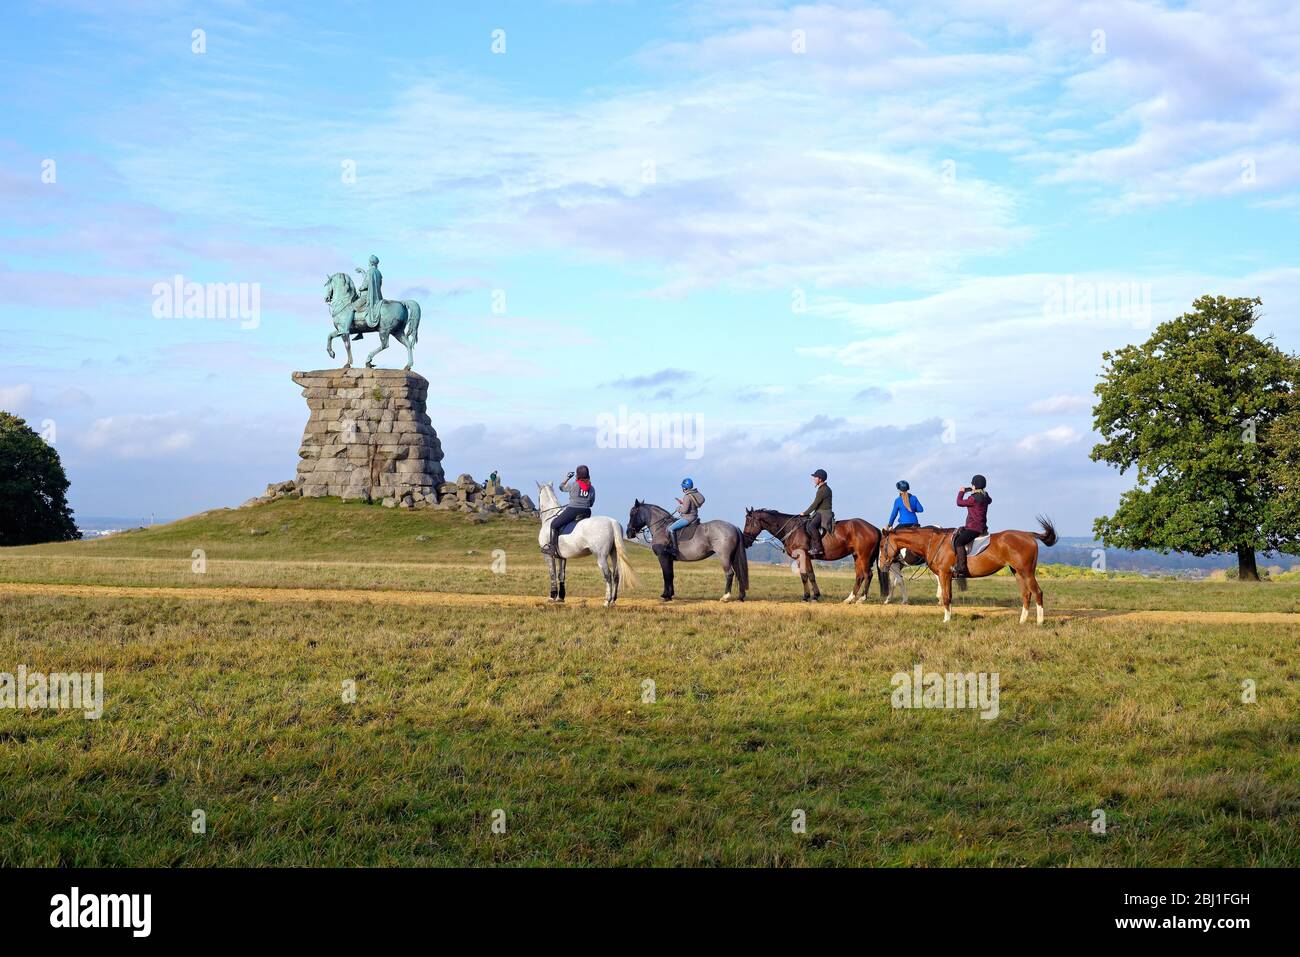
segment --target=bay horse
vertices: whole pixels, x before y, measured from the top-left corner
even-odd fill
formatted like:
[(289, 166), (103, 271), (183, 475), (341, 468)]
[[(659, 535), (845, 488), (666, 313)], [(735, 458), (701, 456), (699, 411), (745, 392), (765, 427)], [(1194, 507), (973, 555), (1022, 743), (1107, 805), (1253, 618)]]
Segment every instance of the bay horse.
[(719, 601), (726, 602), (732, 600), (733, 576), (739, 587), (738, 601), (744, 601), (749, 584), (748, 561), (740, 529), (731, 523), (719, 520), (697, 523), (679, 531), (679, 551), (675, 559), (668, 552), (669, 538), (667, 529), (674, 516), (661, 506), (636, 500), (630, 510), (626, 536), (634, 538), (648, 527), (651, 537), (651, 547), (659, 560), (664, 581), (663, 601), (671, 601), (674, 596), (674, 561), (696, 562), (716, 554), (721, 561), (725, 575), (725, 591)]
[[(1043, 595), (1036, 578), (1039, 541), (1050, 548), (1058, 541), (1057, 533), (1051, 520), (1040, 515), (1037, 519), (1043, 529), (1042, 533), (1011, 530), (992, 533), (986, 548), (977, 555), (968, 556), (967, 566), (970, 578), (987, 577), (1008, 566), (1015, 573), (1022, 600), (1021, 625), (1028, 620), (1030, 597), (1035, 600), (1037, 625), (1044, 621)], [(956, 556), (952, 541), (954, 530), (928, 526), (902, 526), (885, 533), (879, 556), (882, 593), (888, 594), (891, 567), (907, 560), (904, 550), (911, 556), (920, 555), (939, 581), (938, 599), (944, 609), (944, 622), (950, 621), (953, 572)]]
[[(832, 535), (823, 536), (824, 560), (833, 561), (853, 553), (856, 573), (853, 589), (842, 603), (865, 602), (880, 549), (881, 534), (878, 528), (863, 519), (836, 519)], [(804, 593), (803, 601), (818, 601), (820, 594), (812, 563), (806, 552), (810, 544), (804, 516), (787, 514), (770, 509), (747, 508), (744, 530), (744, 546), (751, 546), (760, 532), (767, 531), (782, 543), (787, 555), (797, 560)], [(882, 577), (882, 595), (884, 591), (884, 581)]]

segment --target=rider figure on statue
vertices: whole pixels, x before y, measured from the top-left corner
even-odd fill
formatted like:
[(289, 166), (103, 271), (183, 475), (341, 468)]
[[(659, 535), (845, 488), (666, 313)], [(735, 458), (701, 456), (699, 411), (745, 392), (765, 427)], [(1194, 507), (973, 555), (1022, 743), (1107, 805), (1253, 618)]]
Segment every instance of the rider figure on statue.
[(356, 271), (365, 277), (359, 286), (357, 291), (366, 295), (367, 310), (366, 324), (372, 328), (378, 327), (380, 319), (380, 310), (383, 302), (382, 293), (382, 275), (378, 269), (379, 261), (376, 256), (370, 255), (368, 269), (357, 268)]

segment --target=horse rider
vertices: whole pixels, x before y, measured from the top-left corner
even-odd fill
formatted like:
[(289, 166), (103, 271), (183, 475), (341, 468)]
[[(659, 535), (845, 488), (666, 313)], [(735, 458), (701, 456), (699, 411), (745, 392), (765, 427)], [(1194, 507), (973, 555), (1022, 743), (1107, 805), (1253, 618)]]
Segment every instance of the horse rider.
[(679, 554), (678, 533), (683, 529), (699, 522), (699, 509), (705, 502), (704, 496), (694, 486), (692, 477), (685, 477), (681, 483), (681, 488), (684, 494), (681, 498), (677, 498), (678, 508), (674, 511), (679, 517), (667, 529), (670, 542), (670, 553), (675, 559)]
[(918, 514), (924, 511), (923, 506), (915, 496), (910, 494), (910, 484), (905, 480), (901, 480), (895, 484), (900, 495), (897, 496), (886, 527), (890, 529), (900, 526), (914, 526), (919, 525)]
[(550, 541), (543, 551), (546, 555), (558, 556), (558, 542), (563, 526), (570, 521), (579, 521), (591, 517), (595, 499), (595, 490), (590, 481), (589, 468), (580, 464), (575, 471), (570, 471), (560, 487), (560, 492), (569, 491), (569, 502), (555, 517), (550, 527)]
[(365, 277), (358, 288), (358, 293), (366, 293), (367, 311), (366, 324), (373, 329), (379, 325), (382, 302), (382, 275), (378, 269), (379, 261), (376, 256), (370, 255), (368, 269), (357, 268), (356, 271)]
[(987, 481), (983, 475), (975, 474), (970, 485), (959, 490), (956, 501), (957, 506), (967, 508), (967, 515), (965, 526), (954, 534), (953, 542), (956, 558), (953, 574), (963, 578), (968, 577), (967, 558), (967, 549), (971, 541), (988, 533), (987, 511), (992, 499), (985, 490)]
[(820, 468), (811, 474), (816, 490), (814, 501), (800, 514), (807, 519), (805, 525), (809, 539), (808, 558), (819, 558), (824, 556), (822, 541), (822, 535), (831, 531), (833, 525), (832, 490), (826, 483), (828, 476), (825, 470)]

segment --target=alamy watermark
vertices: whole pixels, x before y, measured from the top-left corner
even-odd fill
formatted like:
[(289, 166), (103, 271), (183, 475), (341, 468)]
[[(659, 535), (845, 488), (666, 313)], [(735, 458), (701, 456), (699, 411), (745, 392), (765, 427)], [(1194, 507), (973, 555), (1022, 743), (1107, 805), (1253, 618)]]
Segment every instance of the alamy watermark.
[(916, 664), (912, 672), (896, 672), (891, 679), (892, 688), (891, 703), (895, 709), (967, 709), (978, 710), (982, 720), (992, 720), (999, 715), (1000, 673), (949, 673), (925, 672), (921, 664)]
[(620, 405), (617, 413), (601, 413), (596, 416), (597, 448), (638, 449), (681, 449), (685, 451), (685, 458), (692, 461), (703, 456), (702, 415), (698, 413), (630, 413), (626, 405)]
[(86, 720), (98, 720), (103, 714), (103, 673), (74, 673), (29, 671), (25, 665), (20, 665), (16, 673), (0, 672), (0, 707), (19, 710), (83, 710)]
[(1076, 281), (1073, 275), (1067, 275), (1062, 282), (1050, 282), (1044, 288), (1044, 317), (1052, 319), (1075, 319), (1086, 321), (1101, 319), (1128, 320), (1134, 328), (1148, 328), (1152, 319), (1151, 284), (1134, 282), (1094, 282), (1086, 280)]
[(200, 283), (186, 280), (182, 274), (176, 274), (171, 282), (156, 282), (152, 288), (153, 302), (152, 313), (155, 318), (239, 319), (241, 329), (256, 329), (260, 324), (260, 283)]

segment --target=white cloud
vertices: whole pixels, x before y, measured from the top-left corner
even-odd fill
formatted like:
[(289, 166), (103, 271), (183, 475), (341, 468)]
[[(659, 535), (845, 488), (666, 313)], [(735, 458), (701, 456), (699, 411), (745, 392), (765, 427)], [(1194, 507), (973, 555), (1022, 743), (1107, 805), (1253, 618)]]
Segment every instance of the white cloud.
[(193, 430), (185, 424), (185, 418), (176, 413), (158, 413), (154, 414), (112, 416), (96, 419), (81, 438), (81, 446), (89, 452), (100, 452), (124, 459), (165, 458), (193, 447), (195, 436)]
[(1029, 452), (1035, 452), (1045, 447), (1069, 445), (1079, 441), (1082, 437), (1082, 433), (1070, 426), (1061, 425), (1049, 429), (1043, 432), (1029, 435), (1019, 441), (1018, 447)]
[(18, 385), (0, 387), (0, 410), (18, 413), (27, 407), (32, 395), (32, 387), (28, 384), (16, 384)]
[(1031, 412), (1039, 414), (1063, 414), (1080, 413), (1090, 410), (1093, 401), (1086, 396), (1068, 395), (1056, 395), (1049, 398), (1033, 402), (1029, 407)]

